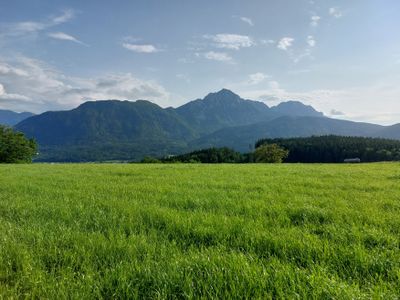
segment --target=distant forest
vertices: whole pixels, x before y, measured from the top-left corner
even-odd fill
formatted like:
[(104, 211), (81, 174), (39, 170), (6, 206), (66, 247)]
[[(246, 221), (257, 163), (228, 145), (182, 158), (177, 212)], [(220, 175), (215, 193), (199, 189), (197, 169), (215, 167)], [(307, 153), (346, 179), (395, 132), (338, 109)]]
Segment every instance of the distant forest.
[(400, 141), (394, 140), (375, 138), (351, 137), (330, 135), (328, 136), (316, 136), (304, 138), (290, 138), (262, 139), (256, 142), (255, 146), (256, 150), (254, 153), (241, 153), (228, 148), (210, 148), (191, 152), (185, 154), (158, 159), (147, 157), (142, 162), (172, 162), (195, 163), (250, 163), (257, 162), (257, 149), (264, 145), (276, 145), (280, 148), (288, 151), (288, 155), (283, 158), (283, 162), (290, 163), (342, 163), (345, 159), (354, 158), (358, 158), (363, 162), (394, 161), (400, 161)]
[(363, 162), (394, 161), (400, 161), (400, 141), (387, 139), (356, 137), (350, 137), (330, 135), (328, 136), (317, 136), (305, 138), (287, 138), (265, 139), (259, 140), (255, 146), (256, 148), (265, 144), (276, 144), (286, 149), (290, 152), (284, 162), (293, 163), (299, 162), (306, 163), (339, 163), (349, 158), (358, 158)]

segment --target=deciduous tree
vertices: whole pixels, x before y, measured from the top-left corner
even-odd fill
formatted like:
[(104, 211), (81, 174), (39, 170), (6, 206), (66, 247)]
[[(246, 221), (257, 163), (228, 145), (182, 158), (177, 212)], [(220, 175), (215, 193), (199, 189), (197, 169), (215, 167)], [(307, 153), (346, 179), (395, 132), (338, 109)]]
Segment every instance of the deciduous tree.
[(37, 147), (36, 142), (32, 139), (27, 139), (23, 133), (15, 131), (10, 127), (0, 125), (0, 163), (28, 163), (32, 162), (32, 158), (36, 155), (37, 151)]
[(254, 156), (255, 162), (260, 163), (282, 163), (284, 159), (288, 156), (289, 151), (285, 149), (280, 147), (276, 144), (267, 144), (259, 146), (256, 150), (255, 149)]

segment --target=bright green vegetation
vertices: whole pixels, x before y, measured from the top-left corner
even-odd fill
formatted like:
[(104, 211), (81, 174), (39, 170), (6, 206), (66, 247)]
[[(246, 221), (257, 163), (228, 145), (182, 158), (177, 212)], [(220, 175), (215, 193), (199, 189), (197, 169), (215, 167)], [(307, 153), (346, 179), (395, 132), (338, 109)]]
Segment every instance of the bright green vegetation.
[(398, 299), (400, 287), (400, 163), (349, 165), (254, 165), (140, 164), (108, 165), (104, 164), (66, 165), (0, 165), (0, 298), (47, 298), (51, 299), (124, 298), (281, 298), (350, 299), (367, 298)]

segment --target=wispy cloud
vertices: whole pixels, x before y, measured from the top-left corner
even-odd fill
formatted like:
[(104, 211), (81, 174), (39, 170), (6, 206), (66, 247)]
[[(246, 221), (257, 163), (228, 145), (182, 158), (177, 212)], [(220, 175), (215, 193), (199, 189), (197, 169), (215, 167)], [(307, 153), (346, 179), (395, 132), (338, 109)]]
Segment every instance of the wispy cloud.
[[(219, 61), (222, 62), (231, 63), (233, 62), (233, 58), (231, 56), (224, 52), (218, 52), (211, 51), (204, 53), (202, 56), (209, 60)], [(199, 53), (198, 56), (200, 55)]]
[(337, 18), (341, 18), (343, 15), (342, 11), (337, 7), (332, 7), (330, 8), (329, 9), (329, 14), (334, 17)]
[(229, 49), (238, 50), (241, 48), (245, 48), (253, 46), (255, 44), (254, 40), (250, 37), (245, 35), (233, 34), (217, 34), (215, 35), (204, 35), (203, 37), (206, 39), (212, 40), (215, 44), (216, 47)]
[(316, 15), (312, 15), (314, 16), (311, 16), (310, 21), (310, 25), (314, 27), (317, 27), (319, 24), (319, 20), (320, 22), (321, 17)]
[(329, 114), (332, 116), (343, 116), (346, 114), (338, 110), (332, 109), (331, 110)]
[(127, 49), (134, 52), (141, 53), (154, 53), (162, 51), (153, 45), (149, 44), (139, 44), (123, 43), (122, 46)]
[(43, 23), (30, 21), (25, 21), (27, 22), (21, 22), (13, 24), (6, 26), (6, 29), (8, 29), (8, 32), (5, 32), (11, 35), (18, 35), (28, 33), (36, 32), (45, 29), (49, 25), (47, 25)]
[(309, 58), (311, 59), (313, 58), (312, 54), (312, 50), (316, 45), (316, 40), (313, 35), (308, 35), (305, 42), (306, 42), (306, 46), (304, 47), (299, 47), (293, 48), (293, 44), (295, 40), (291, 37), (285, 37), (281, 38), (277, 44), (277, 48), (286, 52), (288, 56), (294, 63), (298, 63), (300, 61), (305, 58)]
[(297, 63), (306, 58), (313, 59), (311, 47), (308, 46), (308, 47), (302, 50), (297, 52), (298, 53), (290, 53), (290, 59), (295, 63)]
[(310, 34), (307, 38), (307, 43), (309, 47), (315, 47), (316, 43), (316, 42), (315, 38), (311, 35)]
[(245, 23), (246, 23), (251, 26), (254, 26), (254, 23), (252, 19), (247, 17), (240, 17), (240, 20), (244, 22)]
[[(276, 82), (269, 81), (267, 88), (258, 90), (256, 89), (245, 90), (240, 92), (241, 96), (251, 99), (256, 99), (274, 104), (291, 99), (296, 99), (306, 104), (311, 105), (317, 109), (329, 115), (355, 121), (360, 121), (375, 122), (379, 124), (390, 124), (399, 123), (400, 117), (399, 111), (400, 107), (398, 100), (400, 93), (400, 88), (394, 79), (392, 82), (383, 84), (378, 82), (365, 86), (358, 86), (341, 89), (318, 89), (303, 91), (288, 90)], [(379, 98), (379, 101), (368, 101), (368, 99), (374, 100)], [(345, 111), (345, 114), (340, 114)]]
[(294, 40), (294, 38), (290, 37), (284, 37), (280, 39), (277, 45), (277, 48), (282, 49), (280, 50), (286, 51), (291, 47), (292, 47)]
[(0, 62), (0, 75), (11, 75), (24, 76), (28, 76), (28, 74), (25, 70), (12, 66), (9, 64), (4, 62)]
[(74, 10), (69, 9), (63, 11), (62, 14), (50, 17), (42, 21), (29, 21), (10, 23), (4, 24), (0, 26), (0, 37), (18, 37), (28, 35), (37, 34), (38, 32), (46, 30), (53, 27), (67, 22), (72, 19), (75, 15)]
[(261, 72), (257, 72), (257, 73), (250, 74), (248, 77), (247, 84), (250, 85), (256, 85), (261, 83), (266, 80), (266, 79), (270, 77), (268, 75)]
[(49, 33), (48, 36), (54, 39), (62, 40), (66, 41), (70, 41), (87, 46), (87, 45), (88, 44), (84, 43), (71, 35), (61, 32), (52, 32), (54, 33)]
[(32, 100), (28, 97), (23, 95), (10, 93), (7, 93), (3, 85), (3, 84), (0, 83), (0, 102), (1, 100), (11, 101), (15, 100), (22, 101), (29, 101)]
[[(111, 73), (98, 77), (91, 78), (77, 77), (72, 77), (62, 73), (51, 66), (41, 61), (26, 57), (19, 57), (10, 61), (0, 60), (0, 66), (8, 66), (7, 70), (0, 71), (0, 108), (23, 111), (41, 112), (47, 110), (55, 110), (72, 108), (88, 100), (111, 99), (126, 99), (130, 100), (147, 99), (163, 106), (169, 106), (177, 103), (171, 102), (170, 95), (161, 85), (154, 81), (140, 79), (129, 73)], [(8, 70), (22, 70), (17, 72)]]
[(62, 14), (57, 16), (55, 16), (51, 18), (52, 22), (51, 23), (55, 25), (60, 24), (67, 22), (73, 18), (74, 18), (75, 14), (74, 10), (70, 9), (66, 9), (68, 10), (64, 10)]

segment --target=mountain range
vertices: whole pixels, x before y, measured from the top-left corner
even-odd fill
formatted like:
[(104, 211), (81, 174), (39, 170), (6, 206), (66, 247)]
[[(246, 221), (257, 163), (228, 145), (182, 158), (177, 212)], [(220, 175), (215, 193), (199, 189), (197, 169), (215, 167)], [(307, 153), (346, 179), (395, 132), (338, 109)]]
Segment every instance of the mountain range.
[(197, 149), (215, 146), (227, 146), (239, 151), (248, 151), (258, 139), (270, 137), (297, 137), (332, 134), (351, 136), (383, 137), (387, 138), (400, 139), (400, 124), (385, 126), (347, 121), (328, 118), (313, 108), (296, 101), (288, 101), (269, 108), (265, 103), (245, 99), (226, 89), (217, 92), (208, 94), (205, 98), (191, 101), (177, 108), (164, 108), (145, 100), (130, 101), (108, 100), (86, 102), (72, 110), (48, 112), (26, 118), (14, 126), (16, 129), (37, 140), (40, 150), (39, 161), (85, 161), (108, 160), (137, 160), (147, 155), (160, 156), (176, 154)]
[(0, 110), (0, 124), (4, 125), (13, 126), (25, 119), (34, 115), (34, 114), (29, 112), (25, 112), (19, 113), (8, 110)]

